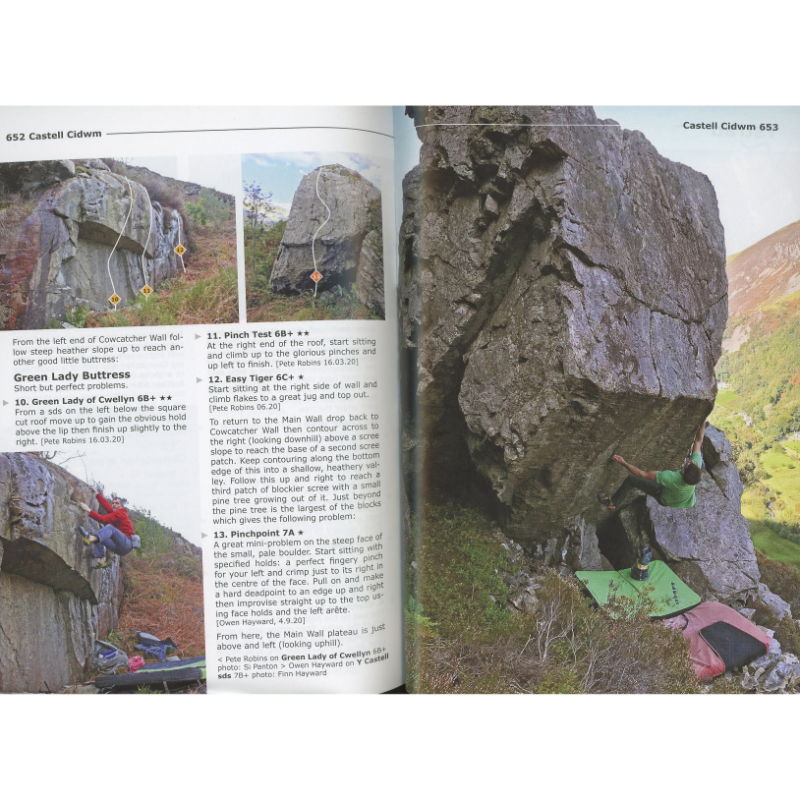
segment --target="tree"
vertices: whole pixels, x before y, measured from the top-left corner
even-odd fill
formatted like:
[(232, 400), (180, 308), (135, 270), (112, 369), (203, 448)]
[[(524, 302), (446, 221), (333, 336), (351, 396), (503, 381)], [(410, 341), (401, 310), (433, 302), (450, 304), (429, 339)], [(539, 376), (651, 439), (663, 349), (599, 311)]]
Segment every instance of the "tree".
[(259, 184), (254, 181), (244, 183), (244, 209), (245, 225), (255, 232), (263, 230), (265, 221), (268, 214), (272, 208), (271, 199), (273, 193), (265, 193)]

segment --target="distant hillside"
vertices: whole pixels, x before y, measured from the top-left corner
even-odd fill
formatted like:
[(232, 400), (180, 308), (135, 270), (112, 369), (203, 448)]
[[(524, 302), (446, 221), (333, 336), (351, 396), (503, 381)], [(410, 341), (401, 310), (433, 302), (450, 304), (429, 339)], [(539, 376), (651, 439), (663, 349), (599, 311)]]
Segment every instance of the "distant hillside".
[(773, 233), (741, 252), (729, 257), (727, 263), (727, 271), (729, 283), (729, 320), (734, 321), (739, 317), (752, 311), (766, 302), (771, 302), (800, 289), (800, 220)]
[(725, 353), (719, 362), (717, 373), (725, 388), (719, 400), (732, 401), (731, 393), (736, 395), (735, 411), (743, 413), (761, 432), (767, 439), (773, 440), (800, 432), (800, 290), (775, 302), (762, 305), (747, 315), (748, 338), (738, 349)]
[(742, 509), (750, 524), (751, 535), (757, 547), (771, 558), (800, 565), (800, 388), (800, 221), (783, 228), (728, 259), (729, 295), (729, 320), (723, 343), (723, 354), (716, 369), (721, 386), (711, 421), (725, 430), (733, 445), (738, 467), (745, 484)]

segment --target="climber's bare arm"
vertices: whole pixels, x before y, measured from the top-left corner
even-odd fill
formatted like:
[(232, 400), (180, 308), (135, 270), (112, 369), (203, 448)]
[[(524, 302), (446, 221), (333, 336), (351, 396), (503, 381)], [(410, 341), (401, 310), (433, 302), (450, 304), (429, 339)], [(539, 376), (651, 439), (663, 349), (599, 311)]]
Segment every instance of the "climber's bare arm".
[(631, 474), (644, 479), (655, 481), (656, 479), (656, 471), (644, 471), (629, 463), (620, 455), (616, 454), (612, 456), (612, 461), (621, 465), (627, 469)]
[(699, 428), (695, 436), (693, 444), (692, 452), (697, 453), (701, 452), (703, 440), (704, 440), (705, 432), (706, 422), (704, 421)]

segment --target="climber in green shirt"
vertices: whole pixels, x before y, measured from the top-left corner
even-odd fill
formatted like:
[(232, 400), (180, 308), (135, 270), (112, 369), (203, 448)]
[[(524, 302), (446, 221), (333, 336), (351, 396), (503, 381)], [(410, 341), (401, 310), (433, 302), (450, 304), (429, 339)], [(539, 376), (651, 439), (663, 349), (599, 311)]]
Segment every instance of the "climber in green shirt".
[(694, 438), (691, 456), (680, 470), (644, 471), (627, 462), (622, 456), (614, 454), (611, 459), (624, 467), (631, 473), (611, 498), (601, 493), (597, 499), (610, 510), (616, 510), (620, 500), (629, 488), (636, 488), (655, 498), (661, 505), (676, 508), (690, 508), (696, 505), (696, 485), (700, 482), (703, 463), (701, 453), (702, 444), (705, 433), (705, 422), (702, 423)]

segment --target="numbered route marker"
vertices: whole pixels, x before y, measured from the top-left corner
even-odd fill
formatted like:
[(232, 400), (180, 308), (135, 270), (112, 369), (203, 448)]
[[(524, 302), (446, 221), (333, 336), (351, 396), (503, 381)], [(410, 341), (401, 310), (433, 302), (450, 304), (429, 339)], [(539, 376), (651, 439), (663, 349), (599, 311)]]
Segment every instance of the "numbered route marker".
[(121, 298), (115, 293), (113, 293), (108, 299), (109, 303), (115, 306), (119, 304), (121, 302)]
[(311, 280), (317, 283), (323, 278), (323, 274), (316, 270), (310, 275)]
[(147, 284), (146, 284), (141, 288), (140, 292), (145, 296), (148, 296), (154, 292), (153, 288)]
[(186, 252), (186, 248), (181, 244), (178, 244), (174, 249), (174, 251), (177, 255), (181, 256)]

